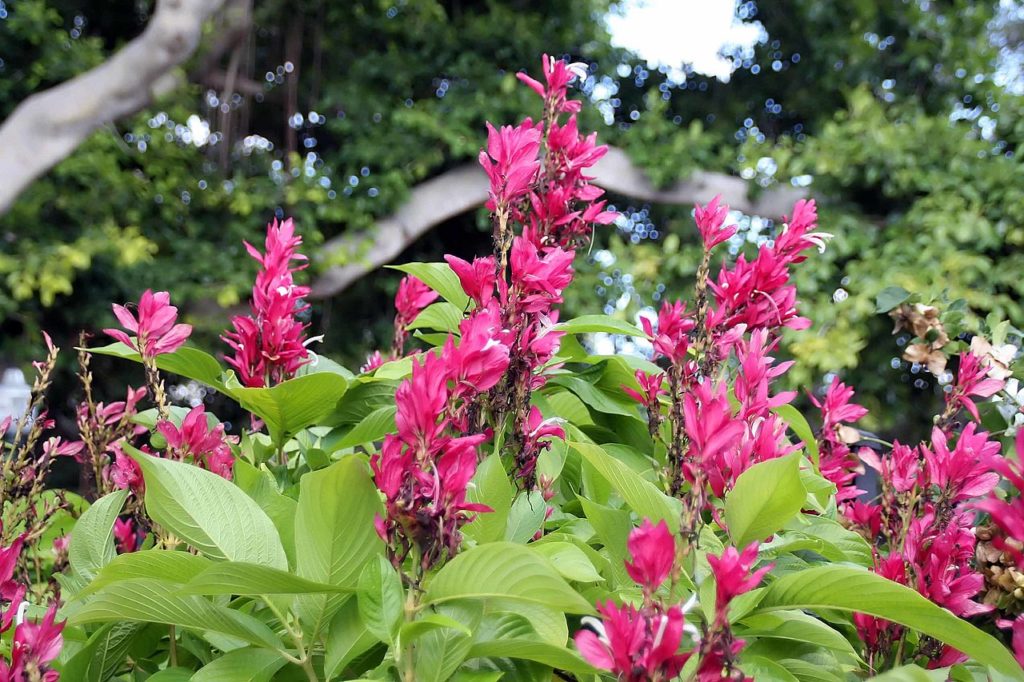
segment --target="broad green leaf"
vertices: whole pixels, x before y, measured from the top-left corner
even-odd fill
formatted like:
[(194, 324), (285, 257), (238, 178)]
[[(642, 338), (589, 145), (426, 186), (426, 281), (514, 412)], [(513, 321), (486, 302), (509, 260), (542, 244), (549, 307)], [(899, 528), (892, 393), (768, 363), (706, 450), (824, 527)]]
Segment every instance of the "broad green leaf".
[(737, 632), (744, 638), (769, 638), (789, 640), (823, 647), (847, 654), (852, 657), (858, 657), (849, 641), (840, 633), (821, 620), (800, 611), (777, 611), (768, 613), (760, 613), (744, 618), (740, 623), (745, 627)]
[(459, 327), (464, 317), (462, 308), (457, 307), (448, 301), (440, 301), (432, 304), (420, 312), (413, 322), (406, 328), (410, 330), (429, 329), (445, 332), (453, 332), (458, 333)]
[(799, 453), (793, 453), (786, 456), (758, 463), (740, 475), (733, 489), (725, 497), (725, 519), (730, 536), (735, 546), (742, 548), (754, 541), (763, 539), (779, 530), (801, 510), (806, 494), (799, 475)]
[(113, 527), (128, 495), (127, 489), (109, 494), (98, 500), (82, 514), (72, 530), (69, 548), (69, 561), (72, 569), (83, 579), (90, 580), (107, 564), (117, 555), (113, 543)]
[(586, 498), (580, 497), (579, 499), (587, 519), (592, 525), (604, 547), (603, 552), (607, 553), (615, 585), (629, 585), (634, 584), (624, 566), (624, 561), (629, 558), (627, 546), (628, 536), (633, 528), (628, 510), (612, 509)]
[[(565, 614), (561, 611), (537, 603), (513, 600), (496, 599), (487, 601), (487, 614), (514, 614), (525, 619), (532, 631), (528, 636), (538, 638), (542, 641), (561, 647), (565, 646), (568, 639), (568, 627)], [(479, 639), (497, 639), (493, 637), (482, 637)]]
[(325, 659), (324, 668), (327, 679), (332, 679), (352, 661), (378, 643), (379, 639), (371, 634), (361, 620), (356, 598), (349, 598), (341, 604), (329, 625), (325, 645)]
[(815, 467), (816, 472), (819, 467), (819, 449), (812, 429), (804, 416), (792, 405), (785, 404), (776, 407), (772, 410), (781, 418), (801, 441)]
[(469, 298), (464, 291), (457, 276), (448, 264), (444, 262), (436, 263), (427, 263), (416, 262), (399, 265), (393, 265), (388, 267), (412, 275), (437, 292), (445, 299), (461, 310), (465, 310), (469, 303)]
[(244, 648), (234, 650), (216, 658), (196, 672), (191, 678), (191, 682), (269, 682), (277, 671), (286, 665), (287, 661), (277, 652), (265, 649)]
[(281, 493), (278, 489), (278, 485), (272, 473), (265, 468), (257, 469), (243, 459), (237, 459), (235, 466), (235, 484), (260, 506), (271, 520), (277, 530), (290, 565), (295, 563), (295, 520), (297, 501)]
[(435, 628), (425, 633), (415, 641), (413, 647), (414, 653), (415, 675), (414, 679), (418, 682), (446, 682), (452, 675), (466, 659), (472, 644), (472, 638), (459, 630), (448, 628)]
[(228, 393), (244, 408), (263, 420), (275, 444), (280, 447), (292, 436), (331, 412), (347, 389), (348, 383), (343, 376), (333, 373), (315, 373), (291, 379), (269, 388), (253, 388), (243, 387), (232, 381), (227, 388)]
[(527, 639), (510, 638), (474, 643), (469, 652), (468, 658), (494, 657), (499, 658), (514, 658), (534, 661), (550, 667), (580, 675), (595, 675), (598, 671), (591, 666), (576, 653), (568, 649), (543, 642)]
[(332, 444), (334, 448), (339, 449), (346, 448), (382, 439), (386, 434), (394, 432), (396, 428), (395, 423), (396, 407), (393, 405), (378, 408), (365, 417), (337, 442)]
[(527, 544), (542, 527), (546, 516), (547, 505), (539, 491), (524, 492), (517, 496), (509, 512), (504, 536), (504, 540), (520, 544)]
[(881, 290), (876, 296), (875, 302), (876, 304), (876, 313), (887, 313), (906, 301), (910, 298), (911, 293), (901, 287), (895, 286), (890, 286)]
[(344, 377), (347, 381), (351, 381), (355, 376), (353, 372), (326, 356), (318, 354), (312, 351), (308, 351), (308, 361), (300, 367), (295, 376), (304, 376), (308, 374), (323, 373), (333, 373)]
[(179, 667), (166, 668), (157, 672), (153, 675), (147, 678), (145, 682), (191, 682), (194, 673), (191, 669)]
[(177, 586), (154, 579), (129, 579), (110, 584), (93, 596), (68, 619), (72, 625), (112, 621), (128, 621), (162, 623), (202, 631), (212, 631), (238, 638), (251, 643), (270, 648), (283, 648), (282, 643), (266, 625), (246, 614), (217, 605), (199, 596), (176, 594)]
[(828, 565), (802, 570), (780, 578), (765, 588), (758, 605), (753, 611), (753, 615), (779, 610), (799, 610), (832, 609), (863, 613), (895, 622), (935, 638), (1015, 679), (1024, 680), (1024, 673), (1008, 650), (996, 639), (934, 604), (913, 590), (865, 570), (839, 565)]
[(470, 501), (487, 505), (494, 511), (478, 513), (476, 517), (462, 529), (464, 535), (479, 544), (503, 539), (515, 491), (513, 485), (509, 480), (499, 455), (495, 453), (484, 459), (477, 469), (468, 491), (468, 497)]
[(398, 643), (402, 646), (409, 644), (422, 635), (434, 629), (441, 628), (451, 628), (470, 636), (474, 633), (465, 625), (451, 617), (438, 613), (432, 613), (421, 616), (413, 621), (402, 624), (399, 632)]
[[(157, 356), (156, 364), (162, 370), (201, 382), (220, 391), (224, 389), (221, 379), (224, 370), (214, 357), (198, 349), (187, 346), (183, 346), (171, 353), (164, 353)], [(119, 341), (106, 346), (87, 349), (91, 353), (128, 359), (141, 364), (142, 360), (138, 353)]]
[(287, 559), (279, 537), (271, 520), (253, 500), (232, 483), (217, 475), (190, 464), (147, 455), (129, 446), (124, 449), (138, 462), (143, 472), (146, 486), (145, 505), (150, 517), (167, 530), (213, 559), (249, 562), (287, 570)]
[(322, 419), (318, 420), (319, 424), (325, 426), (336, 426), (358, 423), (375, 410), (388, 406), (394, 406), (394, 396), (397, 385), (396, 381), (383, 380), (376, 377), (372, 378), (363, 377), (356, 383), (352, 384), (331, 412)]
[(760, 682), (799, 682), (795, 676), (779, 663), (768, 658), (759, 656), (742, 657), (741, 667), (745, 673)]
[(649, 519), (655, 523), (664, 520), (672, 532), (678, 531), (681, 508), (679, 501), (666, 495), (652, 483), (644, 479), (626, 465), (612, 457), (600, 446), (588, 443), (570, 442), (569, 446), (575, 450), (609, 482), (615, 490), (638, 516)]
[[(301, 479), (299, 501), (295, 519), (297, 575), (310, 580), (354, 589), (366, 564), (382, 553), (383, 545), (375, 530), (374, 521), (377, 514), (383, 512), (382, 504), (366, 463), (361, 457), (349, 456), (325, 469), (305, 474)], [(297, 605), (307, 633), (312, 638), (328, 623), (343, 599), (344, 595), (311, 595), (298, 598)]]
[(550, 385), (566, 387), (588, 406), (596, 411), (608, 414), (614, 414), (639, 419), (639, 414), (634, 403), (626, 403), (624, 399), (620, 400), (613, 397), (601, 389), (576, 376), (570, 375), (557, 375), (548, 380)]
[(219, 562), (201, 572), (180, 588), (179, 594), (216, 595), (244, 595), (249, 596), (279, 594), (329, 593), (352, 591), (348, 588), (326, 584), (305, 579), (288, 572), (260, 565), (240, 562)]
[(384, 556), (377, 556), (376, 561), (372, 560), (366, 564), (359, 579), (357, 597), (360, 617), (367, 629), (383, 642), (393, 643), (402, 617), (405, 597), (400, 577), (397, 571)]
[(556, 329), (569, 334), (592, 333), (605, 333), (626, 335), (646, 338), (646, 334), (642, 330), (627, 322), (606, 315), (593, 314), (580, 316), (556, 325)]
[(142, 625), (134, 622), (114, 622), (105, 624), (90, 636), (86, 644), (65, 663), (62, 669), (62, 678), (66, 680), (78, 680), (82, 682), (102, 682), (108, 679), (125, 660), (134, 639)]
[(928, 670), (915, 665), (905, 665), (891, 670), (868, 679), (883, 682), (945, 682), (949, 679), (949, 670), (946, 668), (934, 670)]
[(149, 578), (180, 585), (186, 583), (214, 564), (209, 559), (183, 551), (146, 550), (116, 556), (112, 561), (102, 568), (93, 580), (76, 598), (80, 598), (97, 591), (110, 584), (123, 580)]
[(428, 585), (425, 596), (428, 603), (439, 603), (462, 599), (474, 599), (505, 598), (538, 603), (570, 613), (592, 613), (593, 607), (570, 587), (547, 560), (524, 546), (505, 542), (494, 542), (463, 551), (437, 573)]
[(581, 549), (575, 545), (567, 542), (547, 542), (528, 546), (546, 558), (554, 566), (561, 576), (567, 580), (578, 582), (597, 582), (604, 580)]

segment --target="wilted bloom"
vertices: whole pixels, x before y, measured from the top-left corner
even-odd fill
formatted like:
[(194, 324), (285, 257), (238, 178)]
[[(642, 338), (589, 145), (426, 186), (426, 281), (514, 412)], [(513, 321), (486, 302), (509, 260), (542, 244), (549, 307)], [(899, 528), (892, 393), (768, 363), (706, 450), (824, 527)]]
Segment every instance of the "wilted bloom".
[(737, 229), (736, 225), (725, 226), (725, 221), (728, 215), (729, 207), (721, 202), (721, 195), (717, 195), (705, 206), (695, 205), (695, 221), (702, 237), (705, 250), (709, 251), (717, 245), (729, 239), (735, 234)]
[(989, 377), (989, 369), (978, 356), (971, 352), (961, 353), (956, 383), (952, 390), (945, 395), (947, 406), (957, 406), (962, 407), (968, 411), (975, 421), (980, 421), (980, 416), (972, 397), (985, 398), (992, 396), (1004, 387), (1004, 380)]
[[(309, 361), (305, 335), (306, 326), (296, 317), (309, 308), (303, 301), (310, 288), (294, 284), (294, 274), (305, 267), (305, 256), (296, 251), (303, 241), (294, 231), (294, 225), (291, 218), (279, 223), (276, 219), (267, 228), (264, 254), (245, 242), (248, 253), (261, 264), (253, 288), (249, 316), (235, 316), (232, 320), (233, 329), (227, 332), (222, 338), (235, 353), (224, 359), (238, 371), (242, 383), (249, 387), (260, 387), (279, 383), (294, 376), (300, 367)], [(301, 264), (293, 267), (293, 260)]]
[(599, 631), (581, 630), (575, 636), (575, 642), (583, 658), (595, 667), (612, 672), (623, 682), (648, 682), (652, 680), (671, 680), (677, 676), (691, 654), (678, 652), (682, 639), (684, 618), (680, 606), (673, 606), (663, 612), (659, 609), (638, 609), (629, 605), (617, 606), (610, 601), (596, 607), (603, 621), (592, 621), (592, 627)]
[(115, 304), (112, 306), (115, 315), (124, 328), (135, 335), (134, 339), (122, 330), (105, 328), (104, 332), (137, 351), (145, 358), (151, 358), (161, 354), (173, 352), (183, 345), (191, 333), (192, 327), (187, 324), (177, 324), (177, 307), (170, 305), (170, 294), (166, 292), (153, 292), (147, 289), (141, 297), (137, 307), (137, 319), (126, 307)]
[(675, 539), (664, 520), (655, 525), (645, 518), (640, 527), (632, 530), (627, 541), (627, 546), (633, 559), (631, 564), (628, 560), (625, 565), (630, 577), (644, 588), (645, 593), (651, 595), (672, 573), (676, 557)]
[(753, 542), (740, 553), (733, 547), (726, 547), (720, 556), (709, 554), (707, 559), (716, 581), (716, 622), (723, 623), (727, 622), (727, 613), (729, 604), (735, 597), (755, 589), (760, 583), (763, 576), (771, 569), (773, 565), (767, 565), (752, 572), (751, 569), (757, 560), (758, 550), (758, 543)]

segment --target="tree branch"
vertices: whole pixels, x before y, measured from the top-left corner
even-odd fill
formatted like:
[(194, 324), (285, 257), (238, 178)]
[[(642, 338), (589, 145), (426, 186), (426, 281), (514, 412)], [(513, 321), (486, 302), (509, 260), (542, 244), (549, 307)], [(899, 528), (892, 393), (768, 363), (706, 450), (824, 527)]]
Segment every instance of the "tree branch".
[[(329, 267), (313, 282), (311, 298), (326, 298), (342, 292), (364, 275), (394, 259), (406, 248), (438, 224), (483, 204), (487, 199), (488, 179), (478, 164), (466, 164), (423, 182), (412, 189), (408, 198), (392, 215), (382, 219), (367, 233), (345, 234), (327, 241), (315, 259), (322, 263), (339, 262), (343, 263)], [(706, 201), (718, 194), (734, 209), (748, 214), (779, 218), (789, 210), (796, 200), (807, 196), (806, 190), (782, 186), (766, 191), (755, 199), (748, 194), (748, 181), (722, 173), (698, 171), (685, 180), (663, 189), (655, 187), (641, 169), (634, 164), (623, 150), (611, 147), (607, 154), (591, 171), (595, 184), (613, 193), (659, 204), (686, 205)]]
[(103, 125), (141, 110), (155, 98), (173, 89), (179, 83), (171, 71), (191, 56), (199, 42), (204, 22), (221, 8), (225, 0), (159, 0), (154, 14), (144, 32), (99, 66), (64, 83), (33, 95), (22, 102), (0, 127), (0, 214), (6, 212), (20, 193), (34, 180), (65, 158), (94, 131)]

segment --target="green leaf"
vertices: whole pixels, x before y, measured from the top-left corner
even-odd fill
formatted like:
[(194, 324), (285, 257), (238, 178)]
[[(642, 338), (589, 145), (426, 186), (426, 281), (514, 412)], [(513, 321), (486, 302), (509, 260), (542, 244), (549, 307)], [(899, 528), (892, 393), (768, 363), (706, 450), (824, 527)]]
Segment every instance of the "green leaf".
[(88, 586), (75, 597), (81, 598), (97, 591), (108, 585), (119, 581), (142, 578), (149, 578), (175, 584), (184, 584), (214, 564), (209, 559), (183, 551), (145, 550), (116, 556), (110, 563), (103, 567)]
[[(198, 349), (186, 346), (182, 346), (172, 353), (164, 353), (157, 356), (156, 365), (162, 370), (201, 382), (223, 392), (224, 386), (221, 380), (224, 370), (214, 357)], [(103, 347), (86, 349), (91, 353), (128, 359), (141, 364), (142, 360), (138, 353), (119, 341)]]
[(758, 463), (740, 475), (732, 491), (727, 494), (725, 502), (725, 519), (733, 544), (741, 549), (756, 540), (762, 540), (780, 529), (801, 510), (806, 494), (800, 479), (799, 468), (799, 453), (793, 453), (786, 456)]
[(863, 613), (903, 625), (939, 640), (1015, 679), (1024, 680), (1024, 673), (1008, 650), (996, 639), (934, 604), (913, 590), (865, 570), (839, 565), (827, 565), (803, 570), (781, 577), (765, 589), (757, 606), (753, 611), (753, 615), (779, 610), (794, 610), (834, 609)]
[(472, 638), (461, 631), (449, 628), (435, 628), (423, 634), (414, 644), (415, 681), (420, 682), (444, 682), (450, 678), (466, 659), (472, 644)]
[(330, 414), (318, 421), (321, 426), (338, 426), (346, 424), (355, 424), (362, 420), (373, 411), (382, 407), (394, 406), (394, 398), (397, 382), (393, 381), (362, 377), (358, 383), (353, 384), (337, 404)]
[(420, 312), (413, 322), (406, 328), (410, 330), (427, 329), (458, 333), (460, 324), (463, 319), (463, 309), (458, 307), (446, 301), (440, 301), (432, 304)]
[(212, 559), (250, 562), (281, 569), (287, 569), (287, 559), (279, 537), (271, 520), (255, 502), (237, 487), (220, 476), (186, 463), (150, 456), (126, 445), (125, 449), (139, 464), (143, 472), (146, 487), (145, 498), (146, 509), (153, 520)]
[(128, 490), (121, 490), (107, 495), (97, 501), (83, 513), (72, 530), (68, 552), (70, 565), (75, 572), (85, 580), (91, 580), (107, 564), (115, 558), (116, 552), (113, 542), (113, 527), (128, 495)]
[(868, 679), (884, 682), (946, 682), (949, 678), (949, 669), (927, 670), (915, 665), (906, 665), (891, 670)]
[(197, 575), (179, 590), (179, 594), (216, 595), (243, 595), (252, 596), (259, 595), (350, 592), (350, 589), (309, 580), (297, 576), (289, 572), (255, 564), (239, 562), (221, 562), (213, 565)]
[(777, 407), (772, 410), (782, 419), (803, 443), (803, 447), (807, 452), (817, 471), (819, 467), (819, 449), (811, 427), (804, 416), (792, 405), (786, 404)]
[(378, 556), (375, 561), (368, 562), (364, 568), (359, 580), (357, 597), (360, 616), (367, 629), (383, 642), (394, 643), (403, 613), (404, 595), (400, 576), (396, 570), (384, 556)]
[(612, 457), (601, 447), (595, 444), (576, 442), (568, 442), (569, 446), (576, 451), (608, 481), (615, 490), (638, 516), (649, 519), (655, 523), (664, 520), (672, 532), (678, 531), (681, 508), (679, 501), (666, 495), (652, 483), (646, 480), (623, 463)]
[(278, 653), (267, 649), (244, 648), (234, 650), (216, 658), (196, 672), (191, 678), (191, 682), (270, 682), (275, 673), (288, 662)]
[(567, 542), (530, 543), (529, 547), (543, 556), (554, 566), (561, 576), (567, 580), (578, 582), (598, 582), (603, 580), (591, 561), (581, 549), (575, 545)]
[(265, 468), (257, 469), (243, 459), (237, 459), (235, 466), (235, 484), (261, 507), (270, 519), (277, 530), (290, 565), (295, 564), (295, 518), (297, 501), (279, 492), (277, 483), (272, 473)]
[(332, 447), (338, 449), (346, 448), (382, 439), (386, 434), (394, 432), (396, 428), (395, 421), (397, 408), (393, 405), (378, 408), (365, 417), (358, 423)]
[(378, 643), (378, 639), (369, 632), (359, 616), (357, 599), (349, 598), (341, 604), (329, 625), (325, 645), (325, 674), (328, 679), (332, 679), (352, 661)]
[(513, 658), (534, 661), (550, 667), (580, 675), (595, 675), (599, 673), (577, 654), (568, 649), (543, 642), (528, 639), (509, 638), (475, 643), (469, 651), (468, 658)]
[(105, 624), (90, 636), (86, 644), (65, 663), (62, 669), (62, 678), (66, 680), (78, 680), (84, 682), (102, 682), (108, 679), (124, 661), (139, 630), (143, 626), (133, 622), (114, 622)]
[[(351, 455), (325, 469), (305, 474), (301, 479), (299, 500), (295, 520), (297, 575), (310, 580), (354, 589), (366, 564), (382, 553), (384, 544), (377, 535), (374, 524), (375, 516), (384, 510), (365, 460)], [(312, 595), (298, 598), (298, 609), (308, 635), (314, 637), (331, 619), (344, 597), (340, 595)]]
[(413, 621), (402, 625), (399, 632), (398, 642), (400, 646), (405, 646), (429, 631), (439, 628), (451, 628), (472, 636), (472, 631), (465, 625), (451, 617), (438, 613), (431, 613), (420, 617)]
[(251, 643), (270, 648), (283, 648), (283, 644), (266, 625), (250, 616), (212, 603), (200, 596), (176, 594), (177, 586), (154, 579), (129, 579), (108, 585), (96, 594), (71, 615), (68, 622), (74, 626), (96, 622), (119, 621), (149, 622), (180, 626), (201, 632), (212, 631), (238, 638)]
[(461, 310), (465, 310), (469, 303), (469, 298), (464, 291), (457, 276), (447, 263), (429, 263), (416, 262), (399, 265), (392, 265), (387, 267), (412, 275), (437, 292), (445, 299)]
[(468, 491), (469, 501), (488, 505), (493, 511), (480, 513), (462, 529), (464, 535), (479, 544), (503, 539), (515, 491), (513, 486), (509, 480), (499, 455), (496, 453), (486, 457), (478, 467)]
[(580, 316), (556, 325), (555, 329), (570, 334), (593, 333), (602, 333), (619, 334), (646, 338), (646, 334), (642, 330), (627, 322), (606, 315), (593, 314)]
[(520, 544), (527, 544), (542, 527), (546, 516), (547, 505), (539, 491), (523, 492), (517, 496), (509, 512), (504, 540)]
[(849, 641), (841, 634), (822, 621), (800, 611), (777, 611), (769, 613), (761, 613), (745, 617), (741, 622), (745, 628), (737, 632), (744, 638), (768, 638), (781, 639), (810, 644), (845, 653), (852, 657), (858, 657)]
[(476, 599), (505, 598), (537, 603), (571, 613), (592, 613), (592, 605), (573, 590), (547, 560), (523, 546), (506, 542), (494, 542), (463, 551), (437, 573), (427, 586), (426, 599), (427, 603), (440, 603), (460, 599)]
[(875, 302), (876, 306), (875, 313), (886, 313), (894, 309), (909, 299), (911, 295), (909, 291), (897, 286), (889, 286), (880, 291), (876, 296)]
[(338, 374), (327, 372), (296, 377), (269, 388), (253, 388), (243, 387), (232, 381), (228, 387), (228, 393), (244, 408), (263, 420), (275, 444), (280, 447), (293, 435), (313, 424), (332, 411), (347, 389), (348, 383), (344, 377)]
[(165, 668), (146, 678), (146, 682), (191, 682), (194, 672), (190, 669), (179, 667)]
[(614, 414), (639, 419), (638, 412), (634, 404), (613, 398), (608, 393), (578, 377), (570, 375), (557, 375), (548, 380), (549, 385), (556, 386), (561, 386), (568, 389), (578, 397), (588, 406), (596, 411), (608, 414)]
[(755, 680), (767, 682), (798, 682), (798, 678), (780, 664), (768, 658), (760, 656), (752, 656), (743, 658), (741, 665), (744, 672)]

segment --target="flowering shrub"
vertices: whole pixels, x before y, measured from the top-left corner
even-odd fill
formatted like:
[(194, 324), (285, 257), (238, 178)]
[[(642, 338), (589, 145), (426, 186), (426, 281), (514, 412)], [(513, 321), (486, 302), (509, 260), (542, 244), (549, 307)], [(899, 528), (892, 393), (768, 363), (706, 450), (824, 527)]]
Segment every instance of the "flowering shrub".
[[(946, 679), (1024, 678), (1024, 506), (1024, 469), (978, 421), (1011, 372), (1003, 339), (952, 341), (924, 305), (898, 302), (892, 317), (919, 336), (928, 354), (961, 352), (944, 410), (921, 444), (885, 443), (854, 426), (867, 413), (839, 378), (813, 399), (818, 434), (791, 404), (797, 394), (772, 387), (793, 363), (775, 361), (783, 329), (806, 330), (790, 275), (832, 236), (816, 230), (815, 202), (799, 201), (773, 241), (711, 273), (715, 249), (734, 235), (727, 208), (717, 198), (694, 210), (703, 253), (692, 301), (668, 301), (639, 327), (600, 314), (560, 321), (558, 307), (573, 278), (573, 259), (595, 228), (615, 220), (586, 173), (606, 150), (576, 128), (580, 104), (567, 93), (579, 67), (544, 57), (542, 80), (519, 76), (542, 100), (542, 118), (490, 130), (480, 162), (489, 177), (494, 252), (475, 259), (401, 265), (393, 347), (371, 355), (358, 375), (312, 352), (300, 315), (308, 289), (296, 283), (302, 242), (290, 220), (269, 225), (263, 251), (246, 245), (259, 264), (249, 315), (236, 317), (225, 337), (227, 365), (191, 345), (166, 292), (144, 292), (136, 308), (113, 307), (122, 328), (106, 330), (116, 342), (80, 353), (84, 401), (78, 411), (79, 441), (41, 440), (50, 426), (41, 407), (57, 349), (40, 366), (31, 415), (18, 424), (3, 467), (0, 597), (5, 635), (0, 680), (104, 679), (205, 680), (500, 680), (844, 679), (889, 673), (888, 679)], [(233, 399), (253, 417), (236, 437), (201, 405), (188, 410), (169, 404), (161, 372), (189, 377)], [(57, 455), (81, 461), (91, 500), (68, 539), (42, 542), (55, 517), (87, 506), (42, 489), (42, 477)], [(114, 355), (143, 364), (147, 386), (108, 406), (93, 400), (89, 355)], [(591, 333), (629, 334), (650, 351), (647, 357), (593, 355), (585, 345)], [(880, 492), (873, 496), (858, 488), (865, 465), (879, 473)]]

